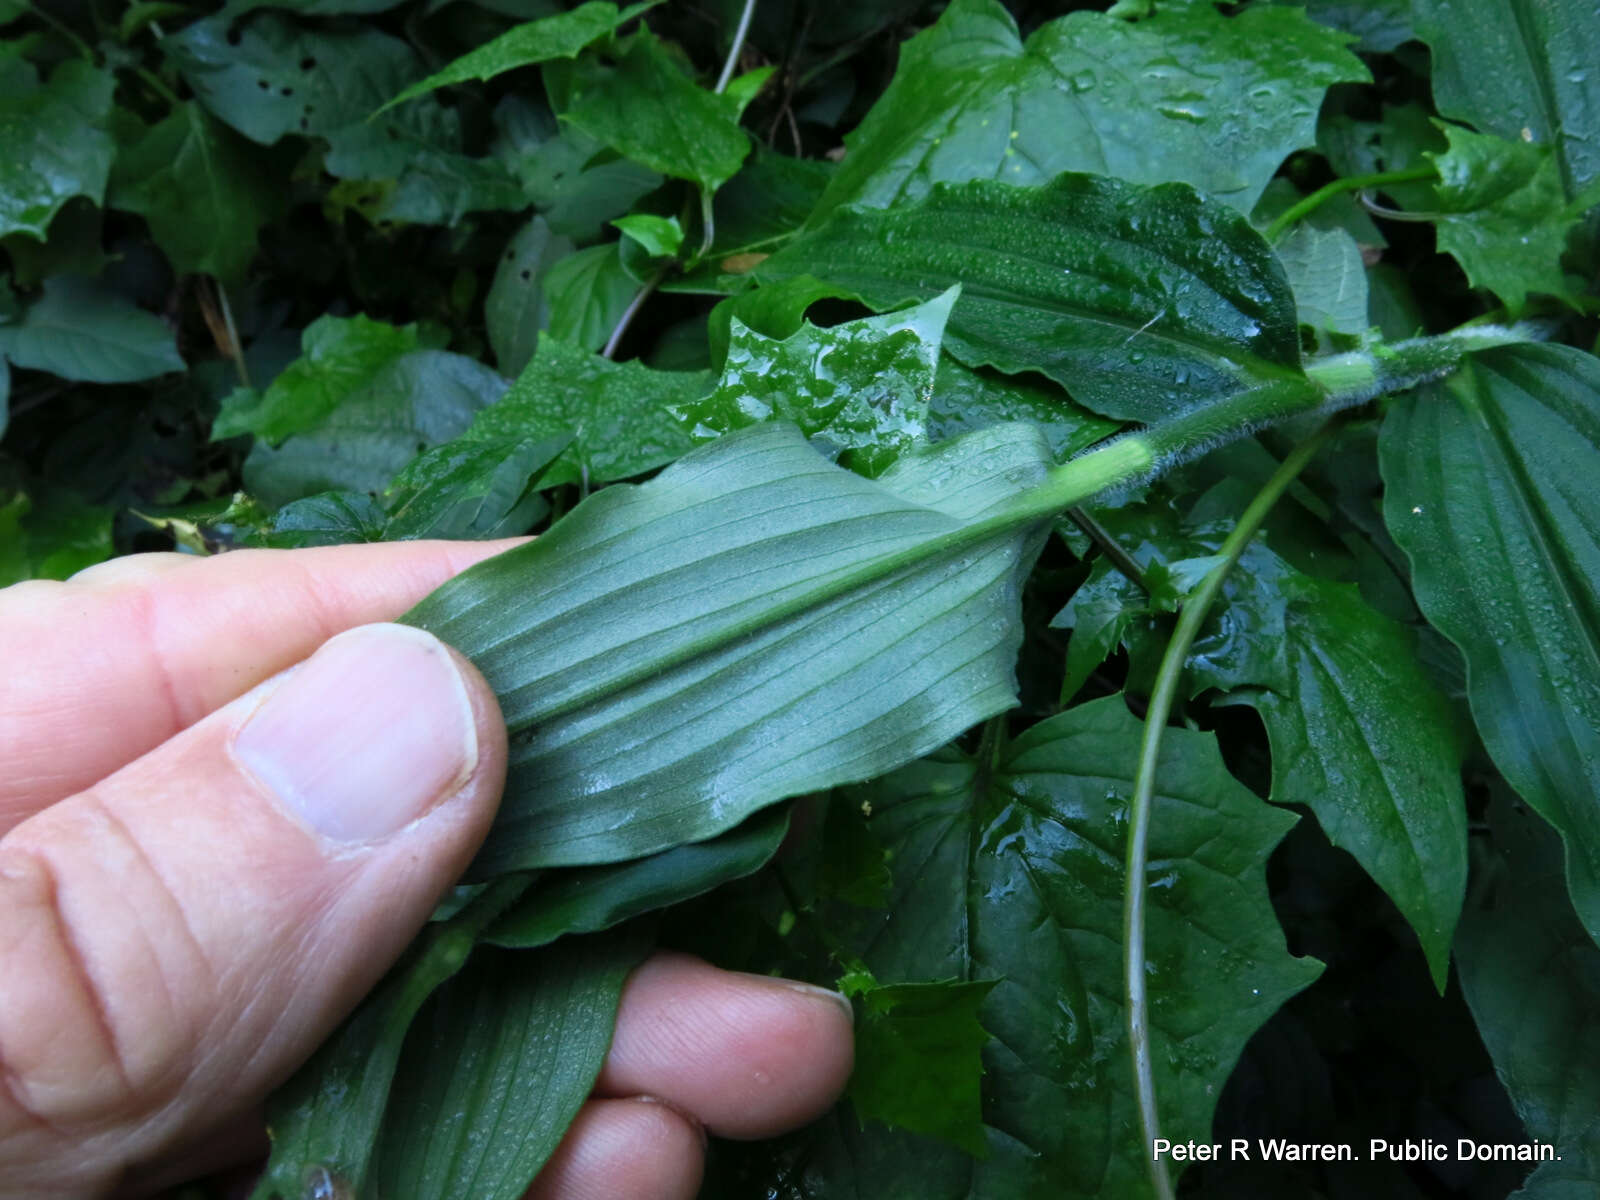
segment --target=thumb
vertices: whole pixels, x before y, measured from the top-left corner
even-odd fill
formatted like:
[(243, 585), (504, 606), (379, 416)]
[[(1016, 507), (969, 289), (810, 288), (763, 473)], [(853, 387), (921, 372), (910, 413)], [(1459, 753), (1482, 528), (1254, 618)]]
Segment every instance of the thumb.
[(301, 665), (277, 676), (96, 785), (21, 823), (0, 842), (0, 1195), (88, 1195), (112, 1185), (124, 1169), (251, 1107), (301, 1063), (390, 965), (470, 859), (490, 824), (505, 776), (505, 732), (494, 698), (476, 669), (429, 634), (400, 625), (370, 625), (336, 636)]

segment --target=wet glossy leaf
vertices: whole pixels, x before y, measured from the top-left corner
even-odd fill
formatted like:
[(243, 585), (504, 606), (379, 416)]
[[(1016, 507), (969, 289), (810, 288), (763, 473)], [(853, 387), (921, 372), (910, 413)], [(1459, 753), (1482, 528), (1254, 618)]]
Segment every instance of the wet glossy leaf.
[(805, 322), (799, 331), (782, 340), (765, 337), (734, 318), (726, 361), (717, 386), (709, 395), (674, 409), (697, 442), (713, 439), (733, 429), (772, 419), (796, 423), (822, 452), (867, 476), (878, 475), (911, 446), (927, 441), (928, 412), (945, 324), (958, 293), (953, 289), (934, 300), (905, 310), (821, 329)]
[(684, 458), (646, 485), (609, 488), (593, 496), (541, 538), (456, 577), (406, 616), (470, 656), (495, 688), (512, 734), (511, 773), (495, 829), (473, 868), (479, 877), (520, 866), (593, 864), (628, 859), (717, 834), (774, 800), (873, 775), (935, 746), (1013, 702), (1012, 662), (1020, 636), (1015, 588), (1038, 546), (1040, 520), (1004, 507), (1044, 472), (1049, 458), (1039, 436), (1024, 427), (1002, 426), (904, 458), (875, 482), (830, 465), (790, 425), (764, 424), (730, 434)]
[(25, 233), (43, 242), (54, 215), (74, 196), (86, 196), (97, 204), (102, 200), (116, 148), (106, 127), (115, 82), (110, 75), (76, 59), (63, 62), (42, 85), (33, 66), (17, 59), (0, 59), (0, 234)]
[(549, 308), (544, 289), (544, 277), (549, 268), (572, 252), (572, 241), (553, 233), (543, 216), (535, 216), (514, 236), (504, 252), (485, 301), (484, 315), (488, 334), (500, 372), (509, 376), (519, 375), (533, 355), (540, 332), (549, 326)]
[(1043, 382), (1004, 377), (992, 371), (972, 370), (945, 354), (939, 362), (928, 417), (929, 439), (937, 442), (994, 424), (1011, 421), (1027, 421), (1038, 426), (1050, 445), (1053, 456), (1061, 463), (1121, 429), (1121, 423), (1100, 418), (1073, 403), (1064, 392)]
[(669, 413), (669, 406), (703, 394), (712, 382), (707, 373), (656, 371), (636, 362), (615, 363), (562, 341), (552, 333), (540, 339), (534, 358), (501, 400), (478, 415), (464, 435), (467, 439), (572, 435), (573, 443), (542, 478), (545, 486), (577, 482), (596, 484), (638, 475), (681, 456), (694, 445), (678, 420)]
[(396, 476), (382, 495), (388, 518), (384, 531), (385, 541), (416, 538), (487, 539), (524, 533), (541, 501), (529, 492), (534, 480), (566, 448), (567, 436), (543, 439), (529, 438), (467, 442), (460, 439), (422, 453)]
[(1143, 184), (1184, 181), (1246, 213), (1289, 152), (1312, 143), (1322, 94), (1332, 83), (1367, 79), (1365, 67), (1344, 48), (1344, 37), (1315, 25), (1291, 7), (1259, 6), (1225, 18), (1210, 3), (1159, 6), (1153, 17), (1133, 23), (1100, 13), (1078, 12), (1047, 22), (1022, 43), (1013, 19), (996, 0), (956, 0), (933, 27), (905, 44), (893, 83), (846, 143), (850, 150), (818, 208), (819, 216), (851, 202), (880, 207), (922, 198), (935, 183), (989, 179), (1033, 187), (1064, 171), (1093, 172)]
[(1439, 112), (1510, 141), (1531, 141), (1556, 148), (1567, 195), (1575, 195), (1600, 175), (1600, 25), (1586, 0), (1476, 0), (1468, 6), (1441, 0), (1413, 0), (1416, 33), (1432, 48), (1432, 85)]
[(474, 80), (485, 81), (508, 70), (562, 58), (572, 58), (594, 42), (654, 5), (657, 0), (620, 9), (608, 0), (588, 0), (569, 11), (545, 17), (516, 26), (409, 87), (383, 105), (380, 112), (438, 88)]
[(204, 272), (229, 285), (239, 282), (256, 254), (258, 230), (281, 211), (284, 202), (257, 149), (206, 114), (196, 102), (182, 103), (160, 123), (145, 129), (135, 144), (124, 147), (118, 159), (109, 201), (112, 206), (144, 216), (158, 245), (178, 273)]
[(703, 894), (724, 883), (749, 875), (770, 861), (789, 829), (788, 811), (781, 805), (757, 813), (730, 832), (705, 841), (678, 846), (644, 858), (618, 864), (548, 873), (484, 933), (485, 942), (508, 948), (534, 948), (570, 934), (605, 930), (632, 918)]
[(749, 151), (749, 141), (738, 125), (739, 108), (733, 99), (716, 95), (696, 85), (653, 34), (643, 30), (633, 36), (612, 66), (593, 61), (579, 64), (573, 81), (570, 107), (561, 112), (561, 118), (635, 162), (668, 176), (689, 180), (712, 192), (737, 171)]
[(470, 1196), (477, 1200), (520, 1200), (590, 1093), (611, 1043), (613, 1025), (625, 978), (650, 947), (647, 939), (623, 934), (568, 940), (535, 954), (480, 951), (462, 973), (444, 985), (423, 1010), (408, 1035), (385, 1116), (372, 1172), (379, 1194), (390, 1200), (431, 1200), (445, 1196)]
[(1600, 364), (1591, 356), (1563, 346), (1527, 346), (1485, 353), (1451, 378), (1395, 403), (1384, 423), (1380, 452), (1386, 488), (1383, 511), (1386, 525), (1411, 562), (1417, 602), (1430, 622), (1459, 647), (1466, 658), (1472, 714), (1494, 763), (1518, 792), (1557, 829), (1566, 844), (1568, 881), (1578, 916), (1593, 937), (1600, 938), (1600, 740), (1600, 494), (1591, 484), (1600, 472)]
[(1198, 407), (1246, 387), (1295, 375), (1300, 365), (1294, 302), (1280, 265), (1246, 219), (1184, 186), (1148, 188), (1072, 173), (1033, 189), (986, 182), (937, 186), (924, 200), (885, 211), (845, 209), (790, 243), (755, 269), (759, 279), (778, 280), (806, 273), (844, 287), (876, 309), (930, 298), (955, 283), (964, 286), (947, 328), (946, 349), (968, 365), (991, 365), (1010, 372), (1037, 370), (1067, 387), (1075, 399), (1104, 415), (1148, 422)]
[(95, 383), (120, 383), (144, 380), (185, 369), (171, 329), (159, 318), (98, 283), (75, 276), (57, 276), (44, 281), (43, 294), (24, 310), (19, 320), (0, 327), (0, 354), (17, 367), (50, 372), (64, 379)]
[[(813, 1170), (829, 1196), (828, 1176), (843, 1171), (841, 1194), (854, 1195), (851, 1178), (882, 1195), (950, 1198), (1023, 1195), (1143, 1197), (1149, 1182), (1134, 1109), (1124, 1027), (1120, 940), (1126, 807), (1138, 754), (1140, 726), (1115, 695), (1036, 724), (990, 761), (947, 751), (848, 793), (871, 801), (873, 831), (889, 850), (896, 895), (890, 912), (836, 917), (879, 980), (998, 980), (977, 1016), (994, 1038), (984, 1053), (983, 1095), (987, 1158), (941, 1155), (925, 1141), (899, 1156), (892, 1141), (861, 1141), (849, 1166), (825, 1157)], [(1217, 1094), (1247, 1038), (1290, 996), (1317, 976), (1317, 964), (1289, 957), (1267, 896), (1264, 862), (1294, 818), (1264, 804), (1226, 774), (1211, 735), (1173, 729), (1163, 749), (1152, 834), (1148, 964), (1156, 1076), (1166, 1137), (1206, 1139)], [(877, 1169), (879, 1155), (894, 1155), (891, 1171)]]

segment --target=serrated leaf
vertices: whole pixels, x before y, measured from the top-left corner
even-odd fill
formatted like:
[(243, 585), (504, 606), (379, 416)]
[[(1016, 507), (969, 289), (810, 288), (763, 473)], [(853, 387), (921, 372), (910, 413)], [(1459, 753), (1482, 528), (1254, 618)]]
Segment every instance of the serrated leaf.
[(1151, 18), (1131, 23), (1103, 13), (1076, 12), (1041, 25), (1023, 44), (1013, 19), (996, 0), (955, 0), (935, 25), (904, 45), (895, 78), (859, 128), (845, 139), (849, 152), (818, 207), (818, 218), (847, 203), (882, 207), (922, 198), (935, 183), (987, 178), (1032, 187), (1064, 171), (1093, 172), (1143, 184), (1183, 181), (1247, 213), (1288, 153), (1314, 142), (1317, 110), (1328, 85), (1368, 79), (1364, 66), (1344, 48), (1345, 39), (1288, 7), (1258, 6), (1225, 18), (1209, 3), (1161, 6)]
[(415, 324), (397, 327), (359, 315), (349, 318), (323, 316), (302, 331), (302, 356), (283, 370), (263, 394), (242, 390), (227, 398), (211, 432), (214, 441), (250, 432), (272, 443), (319, 425), (356, 390), (367, 385), (376, 373), (400, 357), (423, 347)]
[(68, 380), (98, 383), (135, 382), (186, 369), (171, 329), (160, 319), (97, 282), (73, 276), (55, 276), (44, 281), (43, 294), (25, 309), (20, 320), (0, 327), (0, 354), (19, 367), (49, 372)]
[(509, 908), (483, 935), (486, 943), (517, 949), (539, 947), (571, 933), (586, 933), (607, 929), (632, 918), (704, 894), (723, 883), (750, 875), (772, 859), (789, 828), (788, 811), (779, 805), (753, 815), (735, 829), (707, 841), (682, 845), (644, 858), (619, 864), (546, 873), (522, 900)]
[[(1138, 1130), (1124, 1030), (1121, 937), (1124, 841), (1141, 727), (1115, 695), (1036, 724), (988, 759), (947, 750), (846, 794), (872, 803), (871, 828), (890, 852), (896, 894), (888, 915), (842, 909), (835, 924), (880, 980), (997, 980), (978, 1017), (994, 1038), (984, 1053), (983, 1095), (987, 1158), (976, 1162), (919, 1141), (911, 1147), (880, 1139), (851, 1146), (850, 1173), (870, 1181), (879, 1155), (892, 1156), (893, 1195), (955, 1197), (1022, 1196), (1141, 1198), (1148, 1194), (1147, 1150)], [(1208, 1141), (1213, 1105), (1245, 1042), (1288, 997), (1316, 978), (1317, 964), (1289, 957), (1266, 890), (1265, 860), (1295, 818), (1265, 805), (1227, 774), (1212, 736), (1172, 728), (1163, 747), (1152, 828), (1147, 956), (1154, 1066), (1165, 1137)], [(826, 1152), (807, 1174), (828, 1182), (840, 1166)]]
[(554, 263), (545, 273), (543, 288), (549, 311), (549, 336), (588, 351), (598, 351), (603, 347), (640, 286), (623, 266), (619, 243), (614, 242), (580, 250)]
[(520, 1200), (590, 1093), (609, 1048), (623, 984), (650, 946), (646, 938), (624, 934), (569, 940), (533, 955), (480, 951), (462, 973), (444, 985), (423, 1010), (409, 1033), (386, 1111), (372, 1172), (377, 1192), (389, 1200), (432, 1200), (447, 1196), (471, 1196), (476, 1200)]
[(805, 312), (816, 301), (827, 298), (850, 298), (844, 289), (808, 275), (800, 275), (780, 280), (768, 286), (751, 288), (720, 301), (708, 317), (707, 331), (711, 361), (720, 370), (727, 357), (732, 322), (736, 319), (748, 329), (772, 339), (786, 339), (798, 333), (803, 326)]
[(155, 240), (179, 274), (199, 272), (211, 274), (227, 285), (239, 282), (255, 255), (259, 230), (283, 208), (282, 194), (264, 168), (259, 151), (207, 115), (196, 102), (187, 102), (174, 109), (163, 122), (144, 130), (136, 142), (122, 150), (112, 182), (110, 205), (145, 216)]
[(463, 436), (468, 439), (573, 435), (573, 443), (543, 477), (545, 487), (584, 481), (594, 484), (632, 477), (671, 461), (692, 448), (692, 440), (668, 410), (670, 405), (701, 395), (712, 383), (708, 374), (657, 371), (636, 362), (615, 363), (560, 340), (553, 332), (540, 339), (535, 356), (504, 397), (477, 416)]
[(980, 1089), (982, 1070), (980, 1055), (990, 1038), (979, 1022), (978, 1012), (997, 980), (963, 980), (886, 984), (857, 979), (844, 988), (845, 994), (862, 999), (864, 1015), (857, 1025), (855, 1065), (846, 1095), (862, 1124), (870, 1120), (933, 1137), (978, 1156), (984, 1152)]
[(578, 64), (573, 81), (570, 106), (560, 113), (561, 118), (633, 161), (671, 177), (689, 180), (711, 193), (736, 172), (749, 152), (749, 141), (738, 125), (739, 108), (733, 100), (698, 87), (673, 59), (663, 44), (647, 29), (635, 34), (610, 66), (591, 59)]
[(522, 865), (583, 865), (628, 859), (719, 833), (770, 802), (887, 770), (1014, 702), (1011, 663), (1021, 636), (1016, 591), (1043, 531), (1035, 510), (1013, 506), (1019, 491), (1043, 477), (1049, 456), (1036, 432), (1004, 425), (904, 458), (875, 482), (827, 464), (793, 427), (767, 423), (733, 433), (685, 457), (646, 485), (605, 488), (536, 540), (456, 577), (406, 616), (472, 657), (494, 686), (513, 737), (506, 799), (473, 871), (479, 878)]
[(44, 241), (53, 216), (74, 196), (85, 196), (101, 204), (116, 148), (106, 127), (115, 84), (111, 76), (80, 60), (70, 60), (58, 66), (41, 87), (30, 64), (6, 63), (0, 71), (0, 236), (19, 232)]
[(901, 311), (822, 328), (804, 322), (798, 332), (782, 340), (762, 336), (734, 318), (725, 364), (716, 388), (707, 396), (674, 409), (696, 441), (712, 440), (731, 430), (770, 419), (796, 423), (818, 449), (864, 475), (876, 476), (912, 446), (927, 441), (928, 412), (945, 324), (959, 291), (953, 289), (933, 300)]
[(1506, 779), (1561, 835), (1566, 845), (1568, 882), (1577, 913), (1592, 937), (1600, 938), (1600, 740), (1600, 494), (1591, 484), (1600, 474), (1600, 362), (1564, 345), (1528, 345), (1477, 355), (1450, 378), (1396, 401), (1385, 420), (1380, 443), (1386, 526), (1410, 560), (1418, 606), (1466, 657), (1472, 713), (1487, 750)]
[(1242, 389), (1299, 374), (1298, 331), (1292, 294), (1278, 261), (1244, 217), (1180, 184), (1149, 189), (1094, 176), (1066, 174), (1041, 187), (1021, 188), (988, 182), (936, 186), (923, 201), (886, 210), (843, 209), (756, 267), (758, 279), (778, 280), (806, 273), (844, 287), (878, 310), (929, 298), (957, 283), (964, 287), (947, 328), (946, 349), (967, 365), (991, 365), (1009, 372), (1036, 370), (1064, 385), (1079, 402), (1104, 415), (1149, 422), (1194, 409)]
[(533, 507), (541, 502), (528, 491), (535, 478), (561, 453), (570, 439), (565, 435), (540, 440), (532, 437), (467, 443), (459, 439), (422, 453), (397, 475), (382, 496), (388, 516), (383, 535), (385, 540), (428, 538), (459, 539), (487, 539), (525, 533)]
[(1552, 147), (1509, 141), (1447, 125), (1448, 151), (1428, 154), (1439, 171), (1435, 206), (1441, 214), (1435, 219), (1439, 249), (1456, 257), (1473, 285), (1496, 293), (1513, 317), (1522, 312), (1528, 292), (1541, 292), (1579, 303), (1570, 292), (1560, 264), (1569, 235), (1581, 217), (1565, 200), (1557, 160)]
[(651, 0), (620, 9), (608, 0), (588, 0), (574, 9), (517, 25), (491, 41), (450, 62), (445, 68), (411, 85), (381, 106), (379, 113), (441, 87), (475, 80), (483, 82), (507, 71), (552, 60), (573, 58), (582, 50), (661, 1)]
[(485, 324), (500, 372), (510, 377), (521, 373), (537, 347), (539, 333), (549, 325), (549, 308), (544, 289), (544, 277), (551, 266), (573, 252), (572, 241), (553, 233), (544, 216), (534, 216), (511, 240), (501, 258), (485, 301)]
[(1600, 175), (1600, 38), (1600, 28), (1589, 5), (1580, 0), (1476, 0), (1467, 6), (1443, 0), (1412, 0), (1416, 32), (1432, 49), (1432, 85), (1439, 112), (1510, 141), (1530, 141), (1555, 147), (1567, 196), (1574, 197)]

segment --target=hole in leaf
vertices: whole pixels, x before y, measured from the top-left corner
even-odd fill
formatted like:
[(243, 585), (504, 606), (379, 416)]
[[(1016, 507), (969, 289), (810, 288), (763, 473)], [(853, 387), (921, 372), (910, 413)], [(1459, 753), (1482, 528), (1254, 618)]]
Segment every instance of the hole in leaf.
[(316, 68), (317, 62), (314, 56), (308, 56), (299, 61), (299, 68), (303, 71), (310, 71)]

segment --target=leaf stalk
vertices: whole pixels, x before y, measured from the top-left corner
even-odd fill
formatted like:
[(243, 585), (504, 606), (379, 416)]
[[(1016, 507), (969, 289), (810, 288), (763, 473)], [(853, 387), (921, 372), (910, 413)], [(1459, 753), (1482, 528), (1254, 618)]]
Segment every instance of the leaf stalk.
[(1400, 183), (1422, 181), (1437, 178), (1437, 171), (1430, 163), (1397, 170), (1346, 177), (1334, 180), (1313, 192), (1283, 212), (1267, 226), (1264, 235), (1269, 242), (1274, 242), (1291, 226), (1308, 215), (1334, 196), (1348, 191), (1362, 191)]

